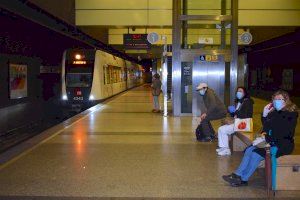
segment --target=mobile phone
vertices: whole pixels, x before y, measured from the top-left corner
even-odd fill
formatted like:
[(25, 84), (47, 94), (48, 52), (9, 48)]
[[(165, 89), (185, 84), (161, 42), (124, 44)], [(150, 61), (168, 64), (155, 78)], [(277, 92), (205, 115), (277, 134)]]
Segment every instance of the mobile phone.
[(271, 104), (270, 102), (270, 105), (268, 109), (270, 110), (274, 107), (272, 102)]

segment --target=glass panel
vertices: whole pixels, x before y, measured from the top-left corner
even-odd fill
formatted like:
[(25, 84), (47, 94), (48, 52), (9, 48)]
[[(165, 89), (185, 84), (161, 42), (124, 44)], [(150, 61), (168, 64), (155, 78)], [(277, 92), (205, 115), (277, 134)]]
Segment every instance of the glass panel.
[(69, 87), (90, 87), (92, 82), (92, 74), (90, 73), (68, 73), (66, 77), (66, 86)]
[[(222, 33), (221, 29), (222, 27), (221, 21), (196, 20), (189, 20), (188, 23), (187, 38), (188, 48), (195, 49), (221, 49)], [(231, 11), (231, 0), (186, 0), (187, 4), (187, 15), (230, 15)], [(225, 26), (225, 48), (230, 48), (230, 44), (231, 22), (224, 22), (223, 26)], [(222, 12), (222, 2), (224, 9)]]

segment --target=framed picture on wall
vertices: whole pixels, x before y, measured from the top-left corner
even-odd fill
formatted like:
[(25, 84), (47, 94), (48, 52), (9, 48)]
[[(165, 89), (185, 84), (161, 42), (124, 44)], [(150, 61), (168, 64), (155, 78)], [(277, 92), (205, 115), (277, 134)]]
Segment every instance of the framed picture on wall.
[(18, 99), (23, 98), (28, 96), (27, 91), (27, 65), (18, 64), (14, 64), (10, 63), (9, 66), (9, 81), (10, 99)]

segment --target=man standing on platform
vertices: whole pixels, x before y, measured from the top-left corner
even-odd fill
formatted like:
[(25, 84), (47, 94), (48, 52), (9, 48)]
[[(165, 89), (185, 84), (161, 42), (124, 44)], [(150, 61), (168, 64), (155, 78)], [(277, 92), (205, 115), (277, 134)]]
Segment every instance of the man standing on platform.
[(207, 83), (200, 83), (196, 89), (200, 93), (202, 101), (200, 107), (201, 109), (200, 124), (197, 129), (201, 131), (202, 136), (200, 140), (204, 142), (208, 142), (212, 141), (215, 137), (215, 132), (210, 122), (212, 120), (216, 120), (221, 119), (225, 117), (227, 112), (224, 104), (210, 87), (209, 89)]

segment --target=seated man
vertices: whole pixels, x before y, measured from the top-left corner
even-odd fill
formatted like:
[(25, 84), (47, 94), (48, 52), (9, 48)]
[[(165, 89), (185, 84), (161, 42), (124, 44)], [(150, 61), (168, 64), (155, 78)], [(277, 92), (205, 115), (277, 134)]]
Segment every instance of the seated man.
[(212, 141), (215, 136), (215, 133), (211, 125), (210, 121), (212, 120), (216, 120), (221, 119), (225, 117), (227, 112), (224, 104), (218, 97), (212, 89), (208, 88), (208, 85), (205, 83), (200, 83), (197, 88), (197, 89), (202, 97), (201, 112), (202, 113), (200, 117), (201, 122), (200, 123), (202, 131), (204, 136), (202, 140), (200, 141)]
[[(262, 135), (263, 140), (260, 139), (260, 141), (265, 141), (270, 144), (272, 149), (272, 147), (277, 149), (276, 158), (284, 155), (288, 155), (292, 153), (294, 148), (294, 134), (297, 121), (298, 114), (296, 105), (292, 103), (289, 96), (287, 92), (283, 91), (277, 91), (272, 98), (273, 102), (265, 107), (262, 119), (263, 128)], [(260, 161), (265, 160), (265, 149), (257, 147), (257, 143), (255, 139), (252, 145), (247, 148), (244, 154), (244, 156), (240, 165), (236, 171), (230, 175), (223, 176), (224, 180), (230, 183), (230, 185), (234, 187), (243, 186), (247, 185), (250, 177), (254, 172), (259, 165)]]

